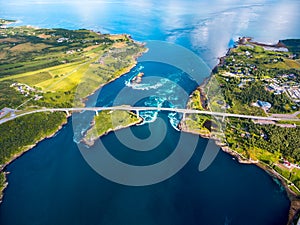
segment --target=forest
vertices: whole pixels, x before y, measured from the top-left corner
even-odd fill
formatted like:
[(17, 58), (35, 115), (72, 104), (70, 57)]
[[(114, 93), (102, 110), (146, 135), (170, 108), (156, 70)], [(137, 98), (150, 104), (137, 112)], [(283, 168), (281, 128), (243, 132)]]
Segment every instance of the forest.
[[(242, 107), (246, 105), (250, 106), (258, 100), (269, 102), (272, 104), (272, 108), (270, 109), (270, 113), (289, 113), (293, 111), (292, 108), (295, 104), (290, 100), (286, 94), (277, 95), (266, 90), (266, 83), (259, 80), (253, 81), (245, 85), (241, 88), (237, 87), (241, 80), (242, 79), (236, 78), (225, 79), (221, 77), (218, 79), (221, 84), (221, 88), (224, 94), (224, 98), (229, 105), (233, 107), (234, 104), (237, 104)], [(254, 113), (257, 113), (256, 109), (252, 107)]]
[[(136, 64), (136, 58), (147, 49), (142, 44), (135, 42), (127, 35), (116, 35), (102, 34), (87, 30), (45, 29), (38, 29), (30, 27), (9, 27), (0, 29), (0, 105), (0, 110), (6, 107), (13, 110), (3, 117), (13, 116), (42, 107), (53, 108), (68, 108), (74, 106), (82, 106), (85, 98), (107, 82), (120, 76), (131, 69)], [(26, 151), (37, 142), (56, 132), (61, 125), (67, 121), (65, 113), (37, 113), (28, 115), (0, 124), (0, 191), (4, 184), (5, 179), (3, 170), (4, 166), (20, 154)], [(125, 123), (131, 122), (132, 114), (127, 114), (122, 117)]]
[[(190, 100), (187, 106), (194, 109), (201, 108), (201, 102), (208, 102), (208, 108), (212, 111), (218, 111), (239, 114), (261, 116), (267, 117), (273, 114), (292, 114), (299, 111), (300, 104), (290, 97), (287, 90), (295, 90), (300, 88), (300, 66), (299, 61), (295, 55), (299, 50), (299, 40), (287, 40), (282, 42), (289, 48), (290, 52), (282, 52), (267, 50), (260, 46), (250, 43), (242, 44), (230, 49), (225, 57), (221, 58), (219, 65), (215, 67), (209, 80), (191, 95)], [(223, 118), (223, 122), (218, 124), (214, 118), (207, 118), (198, 116), (189, 116), (182, 125), (184, 129), (199, 133), (206, 136), (212, 135), (216, 138), (223, 144), (239, 154), (243, 159), (257, 161), (275, 170), (299, 188), (300, 188), (300, 171), (297, 167), (287, 168), (283, 163), (287, 161), (299, 165), (300, 165), (300, 131), (299, 122), (286, 121), (274, 122), (258, 121), (246, 119), (230, 118)], [(258, 100), (271, 103), (271, 108), (267, 108), (263, 109), (256, 104)], [(211, 121), (211, 129), (205, 129), (203, 121)], [(270, 89), (271, 84), (279, 90)], [(217, 123), (219, 127), (214, 128), (213, 123)]]
[[(247, 151), (255, 147), (266, 150), (271, 153), (281, 153), (282, 157), (292, 162), (296, 163), (300, 163), (300, 128), (288, 128), (280, 127), (276, 125), (264, 125), (256, 124), (251, 121), (247, 120), (234, 119), (230, 119), (230, 124), (227, 128), (227, 135), (229, 140), (230, 146), (236, 149), (239, 148), (243, 149), (243, 151)], [(234, 139), (237, 141), (232, 141)]]
[(251, 158), (253, 160), (258, 160), (268, 165), (286, 178), (293, 182), (300, 189), (300, 171), (296, 168), (288, 169), (281, 164), (286, 160), (292, 163), (300, 165), (300, 127), (294, 128), (286, 128), (275, 125), (266, 125), (254, 124), (252, 121), (248, 120), (230, 119), (230, 121), (227, 125), (225, 134), (226, 136), (226, 142), (231, 149), (238, 152), (247, 158)]
[(296, 58), (300, 59), (300, 40), (298, 39), (289, 39), (287, 40), (281, 40), (280, 42), (284, 44), (289, 50), (295, 54), (296, 54)]
[(12, 156), (19, 154), (23, 150), (23, 146), (31, 145), (42, 138), (50, 135), (54, 133), (63, 122), (66, 122), (66, 117), (65, 113), (53, 112), (55, 113), (38, 113), (24, 116), (2, 124), (0, 124), (1, 141), (0, 158), (0, 165), (4, 165), (6, 163), (10, 160)]
[(66, 117), (65, 113), (57, 112), (53, 113), (39, 113), (33, 114), (18, 118), (14, 120), (1, 124), (0, 125), (0, 135), (1, 133), (0, 142), (0, 182), (0, 191), (4, 186), (5, 180), (5, 176), (3, 171), (3, 166), (10, 161), (15, 157), (22, 153), (30, 146), (44, 138), (53, 134), (57, 131), (62, 124), (66, 122)]

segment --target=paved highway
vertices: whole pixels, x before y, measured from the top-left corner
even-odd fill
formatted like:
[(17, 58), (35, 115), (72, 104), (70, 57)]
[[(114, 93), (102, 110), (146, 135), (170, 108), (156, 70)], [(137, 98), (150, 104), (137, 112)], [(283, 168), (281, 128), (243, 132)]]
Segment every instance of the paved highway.
[(250, 119), (260, 120), (281, 121), (300, 121), (300, 119), (295, 117), (296, 118), (286, 117), (278, 117), (272, 116), (268, 117), (237, 114), (228, 113), (220, 112), (215, 112), (199, 110), (189, 109), (170, 108), (158, 107), (144, 107), (122, 106), (113, 106), (111, 107), (93, 107), (71, 108), (48, 108), (38, 109), (26, 112), (16, 115), (12, 115), (11, 117), (0, 120), (0, 124), (1, 124), (19, 117), (35, 113), (44, 112), (65, 112), (68, 114), (72, 112), (93, 111), (97, 113), (100, 111), (107, 110), (111, 111), (112, 110), (118, 110), (133, 111), (137, 112), (137, 114), (141, 111), (166, 111), (179, 113), (186, 114), (199, 114), (210, 115), (218, 117), (232, 117)]

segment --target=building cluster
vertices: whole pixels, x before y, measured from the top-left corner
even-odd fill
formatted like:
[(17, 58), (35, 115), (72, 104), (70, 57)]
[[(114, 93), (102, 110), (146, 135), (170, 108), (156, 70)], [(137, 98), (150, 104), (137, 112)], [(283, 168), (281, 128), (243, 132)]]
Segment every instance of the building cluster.
[[(223, 74), (223, 76), (232, 77), (237, 77), (241, 78), (241, 82), (238, 85), (239, 88), (243, 88), (248, 83), (252, 81), (251, 76), (254, 72), (258, 70), (257, 66), (250, 62), (252, 61), (247, 62), (247, 59), (253, 58), (253, 53), (249, 50), (245, 50), (241, 52), (234, 53), (226, 59), (225, 66), (227, 72)], [(296, 82), (297, 75), (292, 73), (288, 74), (279, 74), (274, 78), (263, 79), (264, 82), (266, 82), (266, 89), (276, 95), (279, 95), (284, 93), (294, 102), (298, 104), (300, 103), (300, 83)], [(280, 54), (263, 62), (264, 64), (275, 63), (283, 60)], [(286, 52), (286, 49), (268, 48), (267, 50), (277, 51)], [(254, 48), (250, 44), (249, 47)], [(257, 106), (261, 107), (258, 103)], [(243, 41), (244, 39), (239, 40)]]
[(299, 103), (300, 101), (300, 87), (291, 87), (291, 88), (287, 90), (287, 92), (294, 102), (295, 102)]
[[(257, 69), (256, 65), (248, 63), (244, 63), (243, 61), (237, 61), (234, 56), (231, 56), (231, 60), (227, 63), (226, 64), (226, 69), (230, 71), (229, 72), (235, 75), (246, 76), (250, 76), (253, 72), (253, 71), (257, 70)], [(245, 51), (249, 53), (248, 57), (250, 58), (253, 56), (247, 51)]]
[(271, 92), (274, 92), (274, 94), (278, 95), (283, 93), (284, 91), (284, 87), (283, 87), (279, 85), (275, 82), (272, 83), (271, 82), (268, 86), (268, 90)]
[(73, 54), (77, 52), (81, 52), (83, 50), (81, 49), (75, 49), (77, 50), (71, 49), (73, 50), (68, 50), (67, 49), (66, 54)]
[(294, 164), (285, 159), (281, 159), (283, 160), (283, 163), (282, 164), (289, 169), (296, 168), (300, 169), (300, 166), (298, 164)]
[(300, 103), (300, 84), (293, 80), (296, 78), (296, 75), (292, 74), (284, 74), (279, 76), (276, 78), (268, 79), (264, 80), (268, 82), (267, 89), (268, 91), (273, 92), (275, 93), (273, 94), (279, 94), (286, 93), (290, 98), (290, 99), (296, 103)]
[(34, 93), (38, 92), (37, 90), (33, 88), (28, 85), (20, 83), (14, 83), (9, 86), (16, 89), (15, 90), (19, 92), (26, 97), (30, 96), (30, 95), (34, 94), (34, 100), (36, 101), (44, 97), (43, 96), (39, 96), (39, 95)]

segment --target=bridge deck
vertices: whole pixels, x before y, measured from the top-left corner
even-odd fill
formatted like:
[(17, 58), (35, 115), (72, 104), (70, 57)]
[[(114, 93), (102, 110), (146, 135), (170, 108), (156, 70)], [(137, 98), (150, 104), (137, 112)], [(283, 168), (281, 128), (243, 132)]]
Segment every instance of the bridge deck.
[(232, 117), (250, 119), (260, 120), (281, 121), (300, 121), (300, 118), (288, 116), (284, 117), (282, 116), (278, 117), (270, 116), (271, 117), (256, 116), (250, 115), (236, 114), (221, 112), (216, 112), (200, 110), (188, 109), (171, 108), (157, 107), (144, 107), (122, 106), (112, 106), (110, 107), (95, 107), (61, 108), (49, 108), (39, 109), (17, 115), (14, 115), (8, 118), (0, 120), (0, 124), (11, 120), (19, 117), (35, 113), (44, 112), (65, 112), (69, 115), (69, 112), (94, 111), (98, 114), (99, 111), (110, 110), (116, 110), (135, 111), (139, 115), (139, 111), (166, 111), (179, 113), (186, 114), (198, 114), (211, 115), (217, 117)]

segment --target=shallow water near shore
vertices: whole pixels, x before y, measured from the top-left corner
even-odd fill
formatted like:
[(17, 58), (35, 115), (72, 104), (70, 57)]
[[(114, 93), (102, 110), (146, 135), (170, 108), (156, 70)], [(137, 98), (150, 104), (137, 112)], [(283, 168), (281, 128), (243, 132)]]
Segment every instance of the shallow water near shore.
[[(162, 183), (143, 187), (132, 187), (116, 184), (98, 175), (84, 160), (74, 140), (80, 134), (74, 134), (72, 124), (69, 118), (69, 123), (53, 138), (42, 141), (34, 148), (16, 160), (7, 167), (9, 184), (4, 194), (3, 202), (0, 206), (0, 225), (34, 224), (111, 225), (127, 224), (136, 225), (168, 225), (197, 224), (267, 225), (286, 224), (290, 202), (284, 189), (265, 172), (254, 165), (241, 165), (229, 155), (220, 151), (211, 166), (203, 172), (198, 172), (198, 166), (207, 143), (206, 139), (200, 138), (194, 154), (189, 162), (179, 173)], [(211, 68), (215, 66), (221, 56), (225, 54), (231, 39), (241, 36), (253, 36), (257, 41), (275, 42), (281, 39), (299, 37), (300, 16), (296, 11), (299, 7), (299, 1), (245, 1), (241, 4), (238, 0), (225, 4), (216, 0), (209, 3), (190, 1), (178, 1), (177, 5), (171, 1), (157, 2), (153, 0), (142, 3), (125, 1), (95, 2), (91, 4), (70, 1), (52, 3), (43, 1), (27, 3), (15, 0), (11, 1), (1, 1), (0, 16), (9, 19), (16, 19), (20, 21), (17, 25), (32, 25), (42, 27), (59, 27), (77, 29), (81, 27), (113, 33), (129, 33), (135, 39), (142, 41), (151, 39), (167, 41), (183, 45), (199, 55)], [(180, 133), (173, 128), (168, 113), (158, 113), (157, 117), (161, 118), (167, 126), (167, 135), (161, 145), (156, 149), (148, 153), (135, 152), (123, 146), (116, 138), (115, 134), (111, 133), (101, 139), (110, 150), (111, 154), (125, 162), (139, 165), (155, 163), (167, 157), (177, 143)], [(146, 77), (155, 74), (168, 79), (178, 78), (176, 82), (189, 93), (197, 86), (194, 81), (172, 68), (150, 62), (139, 64), (129, 73), (103, 88), (101, 96), (96, 105), (111, 105), (119, 90), (128, 87), (128, 83), (135, 72), (139, 72), (140, 66)], [(128, 128), (140, 138), (146, 138), (149, 134), (148, 124)], [(160, 89), (162, 97), (171, 95), (176, 97), (176, 89), (169, 85), (166, 90)], [(161, 104), (160, 99), (148, 99), (149, 104)], [(184, 107), (186, 100), (178, 98), (178, 106)], [(142, 90), (130, 90), (136, 94)], [(280, 14), (283, 19), (272, 16)], [(188, 139), (192, 134), (184, 134)], [(90, 103), (96, 100), (90, 97)], [(124, 97), (124, 103), (129, 100)]]

